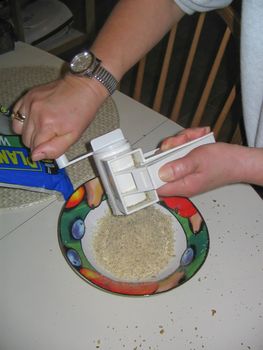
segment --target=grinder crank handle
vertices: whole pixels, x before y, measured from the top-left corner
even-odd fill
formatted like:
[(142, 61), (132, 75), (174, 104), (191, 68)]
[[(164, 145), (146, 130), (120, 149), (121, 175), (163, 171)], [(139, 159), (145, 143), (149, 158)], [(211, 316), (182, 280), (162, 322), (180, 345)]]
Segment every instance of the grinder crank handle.
[(73, 164), (93, 155), (94, 152), (89, 152), (91, 153), (88, 153), (76, 158), (69, 161), (66, 155), (64, 154), (60, 156), (60, 157), (56, 159), (56, 162), (59, 168), (62, 169)]

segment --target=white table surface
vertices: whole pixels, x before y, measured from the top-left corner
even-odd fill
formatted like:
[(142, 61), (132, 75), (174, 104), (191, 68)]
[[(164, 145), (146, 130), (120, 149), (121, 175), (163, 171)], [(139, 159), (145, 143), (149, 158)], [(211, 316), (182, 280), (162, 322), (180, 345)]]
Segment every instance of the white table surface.
[[(151, 350), (200, 349), (263, 350), (263, 202), (251, 187), (246, 185), (233, 185), (191, 198), (207, 222), (210, 238), (210, 247), (207, 259), (201, 269), (188, 282), (173, 290), (156, 296), (137, 298), (122, 297), (101, 291), (86, 283), (74, 273), (65, 260), (60, 250), (57, 234), (58, 219), (63, 203), (53, 200), (28, 208), (0, 212), (0, 350), (39, 350), (54, 349), (58, 350), (107, 349)], [(165, 118), (120, 93), (116, 92), (113, 96), (120, 114), (120, 125), (127, 137), (134, 146), (141, 146), (145, 152), (155, 147), (161, 139), (178, 131), (178, 126)], [(62, 62), (53, 56), (24, 44), (18, 43), (15, 51), (0, 56), (0, 66), (39, 64), (58, 65)]]

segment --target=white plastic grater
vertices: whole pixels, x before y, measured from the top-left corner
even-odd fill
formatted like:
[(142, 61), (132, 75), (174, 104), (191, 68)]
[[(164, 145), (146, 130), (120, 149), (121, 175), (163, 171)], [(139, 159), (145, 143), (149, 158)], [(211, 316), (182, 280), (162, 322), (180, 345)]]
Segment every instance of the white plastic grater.
[(98, 171), (114, 215), (128, 215), (141, 209), (156, 203), (159, 199), (156, 190), (166, 183), (159, 178), (158, 171), (164, 164), (182, 157), (198, 146), (216, 142), (212, 132), (202, 137), (189, 142), (161, 153), (157, 153), (158, 149), (149, 152), (144, 155), (141, 149), (132, 149), (130, 144), (124, 136), (121, 129), (117, 129), (90, 141), (93, 151), (69, 162), (64, 154), (56, 160), (59, 168), (63, 168), (75, 163), (88, 157), (93, 156)]

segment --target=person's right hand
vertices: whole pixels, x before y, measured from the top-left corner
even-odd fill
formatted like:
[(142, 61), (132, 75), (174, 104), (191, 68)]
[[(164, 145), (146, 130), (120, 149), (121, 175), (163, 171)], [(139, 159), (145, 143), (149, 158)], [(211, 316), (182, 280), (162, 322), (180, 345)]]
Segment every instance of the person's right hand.
[(85, 77), (78, 77), (68, 74), (62, 79), (34, 88), (24, 95), (15, 105), (13, 109), (14, 112), (18, 111), (27, 118), (23, 123), (15, 119), (13, 121), (13, 129), (17, 134), (21, 134), (24, 144), (31, 149), (31, 156), (34, 161), (45, 159), (53, 159), (57, 158), (67, 150), (81, 135), (88, 126), (94, 117), (98, 109), (108, 94), (105, 88), (98, 82), (94, 79), (89, 79)]

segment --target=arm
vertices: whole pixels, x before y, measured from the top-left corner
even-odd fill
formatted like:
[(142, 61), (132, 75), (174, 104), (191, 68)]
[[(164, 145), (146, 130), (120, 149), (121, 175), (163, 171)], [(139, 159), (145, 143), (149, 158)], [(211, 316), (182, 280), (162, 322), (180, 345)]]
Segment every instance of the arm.
[(118, 3), (99, 34), (91, 49), (104, 63), (105, 66), (119, 81), (126, 71), (127, 71), (154, 46), (158, 43), (165, 34), (170, 30), (172, 26), (180, 20), (184, 13), (180, 9), (173, 0), (163, 0), (159, 1), (147, 0), (123, 0)]
[[(215, 144), (205, 145), (197, 148), (181, 159), (165, 164), (160, 170), (159, 174), (163, 181), (169, 182), (158, 190), (159, 195), (169, 196), (173, 195), (182, 196), (191, 196), (232, 183), (248, 183), (263, 186), (263, 148), (251, 148), (232, 144), (220, 143)], [(181, 143), (200, 136), (207, 132), (206, 128), (198, 128), (196, 129), (186, 129), (177, 137), (167, 139), (164, 144), (164, 149), (175, 146)]]
[[(20, 99), (14, 107), (14, 112), (19, 110), (21, 114), (26, 116), (26, 120), (22, 123), (16, 120), (13, 121), (13, 128), (15, 132), (22, 135), (23, 142), (31, 149), (33, 161), (48, 158), (56, 158), (60, 155), (78, 139), (91, 122), (100, 106), (108, 95), (107, 90), (95, 79), (89, 79), (68, 74), (62, 79), (33, 89)], [(120, 0), (116, 7), (90, 49), (103, 61), (103, 66), (107, 69), (119, 80), (128, 69), (133, 65), (164, 36), (164, 35), (184, 14), (172, 0), (154, 1), (150, 0)]]

